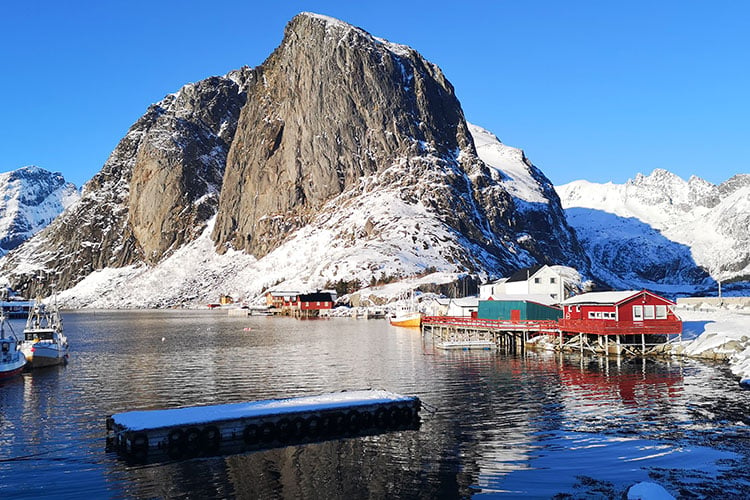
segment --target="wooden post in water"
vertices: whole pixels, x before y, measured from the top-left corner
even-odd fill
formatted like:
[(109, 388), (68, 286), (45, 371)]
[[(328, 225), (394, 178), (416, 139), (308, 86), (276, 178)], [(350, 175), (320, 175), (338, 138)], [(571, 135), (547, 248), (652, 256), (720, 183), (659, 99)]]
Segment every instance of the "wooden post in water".
[(644, 356), (646, 352), (645, 339), (645, 333), (643, 333), (641, 334), (642, 340), (642, 354), (644, 354)]

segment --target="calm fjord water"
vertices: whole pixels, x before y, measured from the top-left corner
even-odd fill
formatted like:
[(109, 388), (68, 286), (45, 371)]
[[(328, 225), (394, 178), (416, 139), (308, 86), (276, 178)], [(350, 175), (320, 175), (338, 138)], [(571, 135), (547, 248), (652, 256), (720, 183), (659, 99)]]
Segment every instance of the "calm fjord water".
[[(340, 319), (300, 321), (286, 318), (230, 317), (218, 312), (182, 311), (105, 312), (65, 313), (66, 331), (72, 347), (70, 365), (31, 372), (0, 385), (0, 498), (457, 498), (464, 497), (619, 498), (629, 485), (642, 481), (658, 482), (677, 497), (750, 497), (750, 434), (747, 427), (750, 393), (742, 391), (723, 365), (661, 360), (622, 360), (534, 353), (516, 356), (492, 352), (441, 352), (417, 331), (390, 327), (385, 321)], [(423, 410), (420, 429), (242, 454), (145, 465), (130, 465), (105, 449), (105, 418), (114, 412), (287, 397), (370, 387), (419, 396), (434, 412)]]

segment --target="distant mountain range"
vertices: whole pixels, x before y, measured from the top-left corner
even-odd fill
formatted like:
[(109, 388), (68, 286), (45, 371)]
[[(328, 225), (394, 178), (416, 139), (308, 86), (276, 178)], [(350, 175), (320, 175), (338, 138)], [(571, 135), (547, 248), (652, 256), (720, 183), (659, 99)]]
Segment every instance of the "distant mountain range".
[[(552, 183), (519, 150), (505, 145), (489, 132), (466, 122), (452, 87), (439, 68), (408, 47), (387, 42), (342, 21), (304, 12), (290, 21), (281, 44), (262, 65), (189, 84), (150, 107), (121, 140), (99, 173), (83, 187), (81, 198), (35, 236), (0, 260), (0, 275), (13, 287), (34, 290), (33, 275), (40, 271), (55, 273), (61, 300), (74, 307), (160, 307), (214, 302), (221, 293), (251, 300), (268, 288), (315, 289), (341, 282), (356, 287), (437, 271), (443, 275), (472, 273), (489, 280), (537, 263), (558, 264), (577, 268), (585, 278), (618, 286), (676, 284), (695, 290), (711, 285), (710, 277), (685, 252), (665, 243), (672, 271), (665, 270), (656, 252), (649, 259), (604, 258), (612, 252), (591, 250), (597, 244), (581, 219), (568, 209), (568, 218)], [(640, 236), (656, 239), (661, 233), (638, 228)], [(748, 216), (739, 207), (735, 219)]]
[(686, 181), (667, 171), (658, 169), (647, 176), (640, 175), (624, 184), (598, 184), (585, 181), (576, 181), (556, 188), (559, 194), (569, 222), (575, 229), (592, 262), (593, 272), (614, 286), (644, 287), (674, 293), (716, 289), (716, 279), (726, 284), (750, 281), (750, 174), (737, 175), (717, 186), (694, 176)]
[(65, 181), (61, 173), (48, 171), (35, 166), (28, 166), (4, 173), (0, 173), (0, 256), (18, 246), (48, 225), (64, 210), (80, 198), (80, 194), (74, 185)]

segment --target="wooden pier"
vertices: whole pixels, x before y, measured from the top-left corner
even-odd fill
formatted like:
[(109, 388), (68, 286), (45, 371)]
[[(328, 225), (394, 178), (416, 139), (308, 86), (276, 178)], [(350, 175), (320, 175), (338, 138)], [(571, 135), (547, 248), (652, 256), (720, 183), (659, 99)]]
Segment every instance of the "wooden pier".
[(415, 429), (419, 427), (421, 402), (416, 396), (405, 396), (381, 390), (366, 390), (335, 393), (286, 399), (157, 410), (135, 411), (115, 414), (107, 419), (107, 444), (109, 449), (136, 461), (155, 461), (234, 453), (364, 435), (376, 434), (396, 430)]
[(593, 322), (564, 320), (493, 320), (464, 317), (430, 316), (422, 319), (422, 334), (430, 333), (435, 347), (460, 349), (463, 343), (468, 350), (473, 346), (491, 344), (495, 348), (514, 353), (523, 351), (530, 339), (539, 335), (545, 335), (555, 337), (555, 350), (610, 355), (646, 355), (655, 353), (668, 342), (671, 336), (681, 340), (681, 321), (662, 322), (658, 325), (646, 326), (632, 322), (610, 322), (606, 324)]
[(489, 342), (497, 348), (513, 352), (522, 352), (527, 341), (533, 336), (541, 334), (554, 334), (558, 333), (557, 322), (550, 320), (493, 320), (463, 317), (437, 316), (429, 316), (422, 319), (422, 333), (430, 333), (436, 345), (450, 345), (455, 346), (464, 343), (468, 345), (474, 344), (484, 341)]

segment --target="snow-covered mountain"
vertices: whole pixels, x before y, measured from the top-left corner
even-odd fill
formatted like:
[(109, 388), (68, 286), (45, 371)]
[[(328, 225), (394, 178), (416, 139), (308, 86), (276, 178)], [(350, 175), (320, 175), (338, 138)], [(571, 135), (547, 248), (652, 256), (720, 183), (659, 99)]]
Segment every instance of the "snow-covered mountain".
[(750, 281), (750, 175), (740, 174), (719, 185), (714, 185), (695, 176), (686, 181), (668, 171), (657, 169), (647, 176), (640, 175), (624, 184), (601, 184), (579, 181), (556, 187), (570, 223), (589, 252), (594, 272), (611, 284), (687, 293), (715, 286), (714, 280), (725, 282)]
[(516, 149), (504, 146), (488, 132), (468, 126), (452, 87), (440, 70), (411, 48), (384, 41), (341, 21), (314, 14), (299, 14), (288, 24), (282, 43), (261, 66), (190, 84), (149, 109), (121, 141), (99, 174), (86, 185), (81, 200), (48, 228), (0, 262), (0, 272), (13, 287), (25, 282), (35, 269), (60, 269), (61, 298), (76, 306), (155, 306), (212, 301), (222, 292), (250, 299), (268, 287), (319, 288), (336, 281), (371, 283), (373, 279), (414, 276), (433, 269), (445, 273), (474, 273), (493, 278), (535, 263), (564, 264), (586, 272), (589, 262), (568, 224), (551, 183)]
[(64, 210), (80, 198), (78, 190), (72, 183), (66, 182), (61, 173), (48, 171), (36, 166), (26, 166), (12, 171), (0, 174), (0, 256), (15, 248), (48, 225)]

